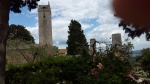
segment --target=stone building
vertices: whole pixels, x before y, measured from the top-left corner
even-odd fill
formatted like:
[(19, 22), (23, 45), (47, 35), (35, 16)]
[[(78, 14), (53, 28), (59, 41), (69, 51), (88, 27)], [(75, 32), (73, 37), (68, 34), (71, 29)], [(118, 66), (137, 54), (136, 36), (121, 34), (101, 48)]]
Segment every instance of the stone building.
[(112, 34), (112, 43), (113, 45), (117, 44), (118, 45), (122, 45), (121, 33), (115, 33), (117, 34)]
[(67, 49), (59, 49), (58, 52), (59, 55), (67, 55)]
[(52, 46), (53, 45), (52, 40), (52, 27), (51, 16), (51, 12), (50, 5), (48, 2), (48, 5), (39, 5), (38, 12), (38, 18), (39, 22), (38, 20), (39, 24), (39, 44), (40, 46), (51, 45)]
[(93, 39), (90, 39), (90, 55), (92, 55), (96, 54), (96, 42), (95, 38), (91, 38)]

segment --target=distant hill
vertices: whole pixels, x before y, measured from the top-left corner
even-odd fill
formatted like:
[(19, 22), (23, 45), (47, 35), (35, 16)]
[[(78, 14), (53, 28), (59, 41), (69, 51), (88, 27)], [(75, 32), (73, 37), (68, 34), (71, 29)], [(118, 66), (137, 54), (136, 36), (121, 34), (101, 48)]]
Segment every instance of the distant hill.
[(134, 49), (133, 54), (141, 54), (141, 50), (135, 50)]
[(136, 59), (138, 59), (141, 55), (141, 50), (134, 50), (130, 58), (130, 61), (136, 61)]

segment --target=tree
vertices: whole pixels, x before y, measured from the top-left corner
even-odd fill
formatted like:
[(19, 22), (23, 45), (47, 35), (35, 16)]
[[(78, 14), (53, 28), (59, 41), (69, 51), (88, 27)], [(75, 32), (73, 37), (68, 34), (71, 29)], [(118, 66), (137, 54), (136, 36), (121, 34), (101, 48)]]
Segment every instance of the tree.
[(0, 82), (1, 84), (5, 84), (5, 73), (6, 57), (6, 46), (7, 36), (9, 24), (9, 14), (10, 10), (14, 12), (15, 13), (21, 13), (21, 8), (27, 5), (29, 9), (29, 10), (33, 9), (37, 7), (37, 1), (40, 1), (38, 0), (0, 0), (0, 31), (1, 29), (0, 34)]
[[(147, 49), (142, 49), (141, 52), (141, 60), (140, 61), (144, 70), (150, 74), (150, 65), (149, 67), (150, 61), (150, 48), (145, 48)], [(150, 75), (149, 76), (150, 78)]]
[(68, 35), (69, 33), (67, 43), (68, 45), (67, 50), (67, 54), (70, 55), (76, 55), (80, 54), (84, 51), (88, 51), (86, 50), (88, 49), (86, 39), (84, 33), (83, 35), (83, 30), (81, 28), (81, 24), (75, 20), (71, 20), (71, 22), (69, 26), (68, 25), (69, 28)]
[(140, 37), (141, 35), (145, 33), (146, 40), (149, 41), (150, 41), (150, 29), (147, 27), (139, 26), (141, 27), (137, 26), (136, 26), (123, 20), (120, 20), (119, 26), (122, 26), (124, 28), (122, 29), (126, 31), (124, 32), (129, 34), (127, 35), (133, 39), (136, 37)]
[(35, 43), (34, 40), (34, 38), (31, 34), (26, 28), (25, 30), (25, 27), (21, 25), (17, 25), (13, 24), (9, 26), (8, 34), (8, 38), (12, 40), (21, 39), (25, 41), (32, 41), (30, 42)]

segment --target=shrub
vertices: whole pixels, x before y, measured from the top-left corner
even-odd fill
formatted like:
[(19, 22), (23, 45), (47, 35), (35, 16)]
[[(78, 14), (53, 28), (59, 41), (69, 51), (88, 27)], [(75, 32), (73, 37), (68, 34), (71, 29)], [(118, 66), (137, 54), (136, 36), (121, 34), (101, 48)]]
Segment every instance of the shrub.
[(6, 83), (9, 84), (42, 84), (40, 83), (44, 84), (47, 84), (52, 83), (50, 84), (55, 84), (60, 81), (59, 80), (60, 68), (58, 67), (57, 66), (63, 62), (66, 58), (67, 57), (48, 57), (48, 58), (41, 60), (43, 61), (38, 62), (25, 64), (19, 65), (9, 65), (7, 66), (6, 77)]
[(128, 39), (126, 40), (127, 44), (119, 45), (107, 45), (106, 43), (106, 48), (107, 49), (103, 50), (102, 51), (100, 47), (100, 52), (95, 54), (94, 53), (93, 59), (90, 59), (94, 61), (93, 62), (90, 66), (92, 67), (90, 72), (89, 73), (86, 78), (87, 78), (87, 80), (86, 82), (91, 84), (95, 83), (100, 84), (136, 84), (135, 78), (133, 76), (132, 67), (129, 60), (131, 52), (133, 51), (131, 51), (133, 47), (134, 46), (130, 43), (132, 42), (128, 42)]
[(119, 51), (116, 47), (110, 46), (112, 47), (108, 48), (103, 52), (99, 52), (99, 55), (95, 56), (91, 56), (86, 53), (83, 53), (82, 56), (74, 57), (76, 56), (61, 56), (55, 57), (51, 56), (38, 62), (25, 64), (19, 65), (8, 65), (6, 73), (6, 83), (9, 84), (50, 84), (63, 83), (65, 82), (67, 84), (133, 84), (137, 83), (132, 79), (132, 67), (128, 59), (129, 59), (129, 52), (126, 46), (123, 46), (121, 50), (119, 48)]
[(91, 67), (89, 65), (93, 62), (89, 59), (93, 59), (91, 58), (93, 57), (89, 56), (88, 55), (86, 59), (80, 56), (81, 57), (61, 56), (59, 57), (49, 57), (38, 62), (25, 64), (19, 65), (9, 65), (7, 66), (6, 77), (6, 83), (9, 84), (43, 84), (47, 84), (51, 83), (52, 84), (61, 83), (65, 81), (65, 82), (70, 83), (80, 83), (86, 77), (89, 72)]

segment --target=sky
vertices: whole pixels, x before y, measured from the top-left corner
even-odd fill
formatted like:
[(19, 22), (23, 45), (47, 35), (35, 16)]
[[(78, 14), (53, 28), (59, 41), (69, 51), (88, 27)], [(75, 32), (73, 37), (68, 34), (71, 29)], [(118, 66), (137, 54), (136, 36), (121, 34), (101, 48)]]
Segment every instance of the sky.
[[(66, 42), (68, 38), (68, 27), (71, 20), (76, 20), (82, 25), (82, 29), (84, 30), (85, 37), (86, 35), (87, 42), (91, 42), (90, 41), (91, 38), (95, 38), (98, 42), (99, 41), (111, 42), (111, 35), (117, 33), (121, 33), (123, 43), (125, 43), (124, 39), (125, 40), (128, 36), (123, 30), (121, 26), (120, 28), (118, 25), (119, 21), (119, 18), (114, 17), (113, 9), (111, 6), (111, 0), (40, 0), (38, 3), (40, 5), (48, 5), (48, 1), (50, 2), (50, 4), (52, 15), (52, 28), (53, 40), (53, 44), (54, 46), (58, 46), (60, 50), (61, 49), (68, 47), (67, 46)], [(10, 19), (9, 24), (12, 24), (21, 25), (25, 26), (27, 30), (29, 30), (34, 38), (36, 43), (39, 43), (38, 28), (38, 15), (37, 8), (30, 11), (29, 11), (27, 7), (23, 7), (25, 8), (22, 8), (22, 13), (16, 13), (10, 12)], [(134, 38), (134, 39), (129, 38), (131, 43), (134, 45), (134, 50), (139, 50), (145, 48), (150, 48), (150, 42), (146, 41), (144, 33), (142, 36)]]

